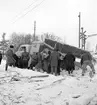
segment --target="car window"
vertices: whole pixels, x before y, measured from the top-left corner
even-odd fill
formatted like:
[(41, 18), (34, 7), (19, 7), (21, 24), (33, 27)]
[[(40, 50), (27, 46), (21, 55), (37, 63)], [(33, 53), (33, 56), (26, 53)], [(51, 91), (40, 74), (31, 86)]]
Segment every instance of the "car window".
[(25, 47), (21, 47), (20, 46), (19, 51), (23, 51), (23, 48)]

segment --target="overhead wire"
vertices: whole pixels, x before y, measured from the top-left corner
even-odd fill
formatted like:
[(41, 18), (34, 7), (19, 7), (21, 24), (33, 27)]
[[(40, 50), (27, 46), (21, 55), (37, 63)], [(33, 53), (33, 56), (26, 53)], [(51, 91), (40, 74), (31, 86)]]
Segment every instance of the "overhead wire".
[(20, 15), (25, 11), (31, 7), (32, 5), (38, 1), (40, 0), (37, 0), (33, 2), (29, 5), (22, 11), (17, 14), (14, 18), (16, 18)]
[(31, 9), (21, 16), (16, 20), (13, 22), (13, 24), (22, 18), (30, 12), (32, 11), (43, 3), (43, 1), (44, 1), (46, 0), (42, 0), (42, 1)]

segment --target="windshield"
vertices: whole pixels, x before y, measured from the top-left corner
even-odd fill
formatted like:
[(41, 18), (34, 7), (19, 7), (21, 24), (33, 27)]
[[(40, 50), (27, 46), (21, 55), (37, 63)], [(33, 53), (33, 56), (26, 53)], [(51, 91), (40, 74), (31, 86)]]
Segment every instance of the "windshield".
[(24, 49), (24, 46), (23, 46), (19, 48), (19, 51), (24, 51), (23, 47)]

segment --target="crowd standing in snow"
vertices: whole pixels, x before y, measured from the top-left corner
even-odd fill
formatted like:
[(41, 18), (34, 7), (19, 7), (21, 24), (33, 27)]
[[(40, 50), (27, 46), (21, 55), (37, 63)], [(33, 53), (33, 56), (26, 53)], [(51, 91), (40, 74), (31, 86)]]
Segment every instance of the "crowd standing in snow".
[[(31, 56), (27, 51), (26, 53), (26, 49), (24, 46), (24, 51), (21, 56), (20, 58), (16, 56), (16, 55), (13, 50), (14, 50), (14, 46), (12, 45), (11, 44), (9, 48), (6, 52), (6, 65), (5, 69), (7, 72), (8, 66), (16, 66), (20, 68), (26, 68), (34, 70), (41, 71), (53, 74), (54, 72), (55, 74), (55, 76), (60, 75), (60, 70), (67, 70), (69, 75), (70, 74), (74, 72), (72, 71), (75, 70), (75, 56), (70, 52), (68, 52), (65, 56), (64, 58), (60, 53), (59, 55), (58, 49), (55, 48), (54, 51), (53, 51), (46, 49), (45, 49), (41, 52), (36, 52), (38, 53), (34, 52)], [(91, 68), (94, 75), (95, 73), (95, 71), (94, 66), (92, 62), (92, 56), (89, 54), (85, 54), (85, 53), (81, 55), (81, 65), (83, 69), (82, 72), (82, 76), (84, 76), (86, 69), (87, 71), (87, 69), (88, 64)]]

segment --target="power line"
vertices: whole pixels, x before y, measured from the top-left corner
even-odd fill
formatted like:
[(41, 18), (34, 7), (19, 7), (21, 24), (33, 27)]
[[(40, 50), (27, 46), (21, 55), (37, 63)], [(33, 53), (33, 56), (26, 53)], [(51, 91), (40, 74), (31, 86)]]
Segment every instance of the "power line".
[(25, 11), (31, 7), (32, 5), (38, 1), (40, 0), (37, 0), (33, 2), (29, 5), (22, 11), (17, 14), (14, 18), (16, 18), (20, 15)]
[(25, 14), (21, 16), (12, 23), (14, 23), (21, 19), (22, 18), (26, 15), (37, 7), (41, 4), (43, 4), (41, 3), (45, 0), (42, 0), (41, 2), (31, 9), (26, 13)]
[(43, 3), (44, 0), (42, 0), (42, 1), (31, 9), (26, 13), (13, 22), (13, 24), (22, 18), (30, 12), (36, 8)]

